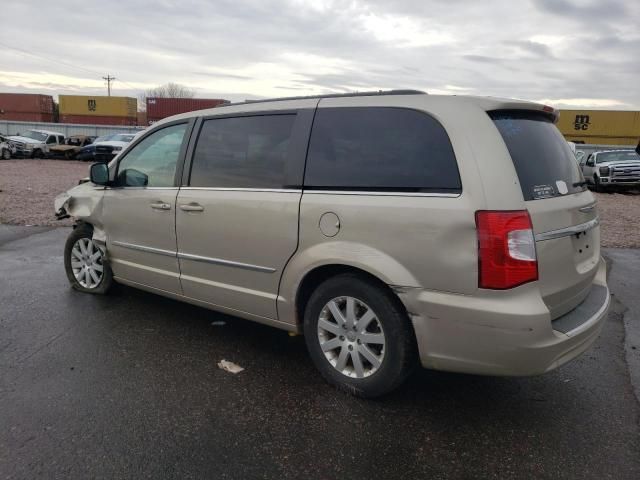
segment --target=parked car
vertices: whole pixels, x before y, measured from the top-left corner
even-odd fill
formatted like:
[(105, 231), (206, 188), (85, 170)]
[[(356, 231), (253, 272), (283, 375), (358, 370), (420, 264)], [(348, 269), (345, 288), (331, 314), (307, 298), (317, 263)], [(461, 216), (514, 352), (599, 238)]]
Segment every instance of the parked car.
[(15, 148), (12, 147), (8, 140), (5, 136), (0, 135), (0, 158), (7, 160), (11, 158), (15, 152)]
[(92, 143), (81, 148), (79, 152), (76, 154), (75, 159), (85, 161), (95, 161), (95, 150), (96, 144), (106, 141), (115, 135), (113, 134), (108, 135), (100, 136), (94, 139)]
[(50, 146), (64, 145), (65, 141), (65, 136), (61, 133), (44, 130), (33, 129), (20, 134), (8, 137), (9, 144), (15, 149), (15, 155), (20, 157), (37, 158), (45, 158), (49, 153)]
[(588, 156), (582, 168), (584, 178), (594, 187), (595, 191), (603, 191), (610, 187), (640, 187), (640, 155), (632, 150), (610, 150), (606, 151), (596, 152)]
[(587, 189), (571, 151), (554, 124), (559, 113), (551, 107), (527, 102), (479, 97), (425, 95), (411, 90), (243, 103), (179, 115), (157, 122), (134, 141), (110, 164), (93, 164), (89, 181), (56, 198), (55, 209), (59, 218), (73, 216), (77, 222), (65, 245), (65, 269), (72, 287), (82, 292), (104, 294), (117, 282), (293, 332), (303, 333), (312, 360), (327, 381), (353, 394), (372, 398), (398, 387), (417, 363), (427, 368), (486, 375), (534, 375), (550, 371), (583, 353), (599, 336), (610, 302), (600, 244), (599, 221), (593, 194)]
[(99, 142), (96, 142), (95, 149), (95, 160), (98, 161), (107, 163), (113, 159), (125, 146), (133, 140), (136, 134), (117, 134), (112, 136), (107, 140)]
[(55, 157), (62, 157), (68, 160), (74, 159), (77, 154), (81, 151), (82, 147), (92, 144), (96, 138), (95, 136), (77, 135), (66, 138), (64, 145), (58, 145), (50, 147), (50, 156)]

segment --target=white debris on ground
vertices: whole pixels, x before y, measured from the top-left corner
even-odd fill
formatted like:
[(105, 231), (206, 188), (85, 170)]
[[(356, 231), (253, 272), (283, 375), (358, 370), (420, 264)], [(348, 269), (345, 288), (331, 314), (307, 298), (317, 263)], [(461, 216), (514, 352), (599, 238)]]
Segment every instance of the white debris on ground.
[(209, 325), (214, 326), (222, 326), (226, 325), (226, 322), (222, 321), (214, 321)]
[(235, 374), (242, 372), (245, 369), (232, 362), (223, 359), (217, 364), (219, 368), (228, 372)]

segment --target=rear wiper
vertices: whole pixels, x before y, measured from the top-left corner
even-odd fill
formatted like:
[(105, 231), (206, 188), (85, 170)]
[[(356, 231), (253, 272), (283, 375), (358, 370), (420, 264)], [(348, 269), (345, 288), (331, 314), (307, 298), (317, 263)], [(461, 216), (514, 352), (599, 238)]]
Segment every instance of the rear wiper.
[(585, 179), (584, 181), (576, 182), (571, 185), (574, 187), (578, 187), (587, 185), (587, 181)]

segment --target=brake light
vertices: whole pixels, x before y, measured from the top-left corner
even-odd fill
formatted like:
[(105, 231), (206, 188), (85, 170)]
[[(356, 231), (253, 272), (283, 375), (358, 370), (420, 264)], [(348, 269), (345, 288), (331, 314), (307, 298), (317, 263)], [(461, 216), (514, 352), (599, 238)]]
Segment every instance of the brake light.
[(479, 287), (489, 289), (509, 289), (538, 279), (538, 269), (533, 231), (531, 222), (528, 211), (476, 211), (476, 221), (478, 240), (479, 276)]

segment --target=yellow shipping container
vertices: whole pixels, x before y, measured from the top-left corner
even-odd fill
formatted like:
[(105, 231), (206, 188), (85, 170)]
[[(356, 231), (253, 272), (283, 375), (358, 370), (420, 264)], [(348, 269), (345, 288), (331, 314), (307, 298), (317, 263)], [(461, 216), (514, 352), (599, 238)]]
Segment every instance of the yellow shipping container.
[(107, 116), (118, 117), (136, 117), (137, 113), (137, 100), (131, 97), (99, 96), (87, 96), (59, 95), (59, 111), (60, 115)]
[(640, 112), (634, 111), (590, 110), (561, 110), (558, 127), (568, 141), (582, 142), (587, 144), (636, 145), (640, 137)]

